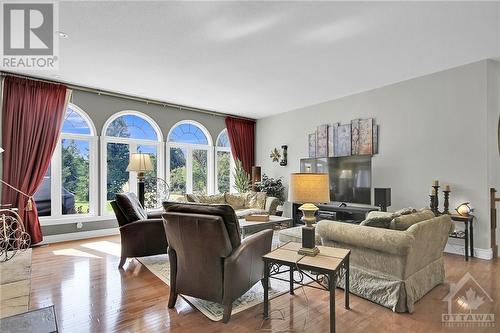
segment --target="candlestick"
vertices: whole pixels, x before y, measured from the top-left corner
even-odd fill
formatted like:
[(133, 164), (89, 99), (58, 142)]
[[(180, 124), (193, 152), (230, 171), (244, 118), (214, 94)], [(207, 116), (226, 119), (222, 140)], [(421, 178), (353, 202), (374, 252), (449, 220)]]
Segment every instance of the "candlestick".
[(444, 195), (444, 207), (443, 214), (449, 214), (449, 196), (450, 190), (449, 192), (449, 187), (448, 185), (448, 190), (445, 190), (443, 191)]
[[(435, 190), (434, 203), (435, 210), (435, 214), (438, 215), (440, 214), (439, 209), (439, 193), (438, 195), (439, 187), (441, 186), (437, 185), (433, 185), (433, 189)], [(440, 183), (437, 181), (435, 181), (435, 183)]]
[(436, 210), (434, 206), (435, 202), (435, 196), (431, 194), (430, 196), (429, 194), (430, 202), (430, 208), (433, 213), (436, 214), (435, 211)]

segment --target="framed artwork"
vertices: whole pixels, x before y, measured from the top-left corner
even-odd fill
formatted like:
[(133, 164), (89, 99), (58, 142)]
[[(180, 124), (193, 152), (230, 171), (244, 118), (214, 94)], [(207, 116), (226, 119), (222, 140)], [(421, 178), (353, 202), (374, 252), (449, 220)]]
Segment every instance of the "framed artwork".
[(356, 119), (351, 121), (351, 136), (352, 140), (351, 145), (351, 154), (354, 155), (358, 155), (359, 153), (359, 125), (360, 119)]
[(379, 139), (378, 141), (379, 126), (377, 125), (373, 125), (373, 154), (378, 154), (378, 150)]
[(358, 140), (357, 155), (373, 155), (373, 118), (368, 119), (360, 119), (358, 123)]
[(326, 125), (321, 125), (317, 127), (316, 134), (316, 157), (322, 158), (323, 157), (327, 157), (328, 155), (328, 125), (324, 124)]
[(311, 158), (315, 158), (316, 156), (316, 133), (312, 133), (308, 135), (308, 143), (309, 157)]
[(328, 125), (328, 157), (335, 157), (335, 138), (337, 129), (339, 125), (339, 123), (336, 123)]
[(346, 156), (351, 156), (351, 124), (347, 124), (343, 125), (338, 125), (335, 136), (335, 157)]

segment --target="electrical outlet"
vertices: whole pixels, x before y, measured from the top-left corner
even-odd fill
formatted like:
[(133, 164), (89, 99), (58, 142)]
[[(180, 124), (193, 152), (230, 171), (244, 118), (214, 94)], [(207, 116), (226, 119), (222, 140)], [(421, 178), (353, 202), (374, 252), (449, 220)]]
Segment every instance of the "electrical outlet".
[(76, 226), (77, 226), (77, 229), (81, 229), (83, 227), (83, 223), (82, 222), (78, 222)]

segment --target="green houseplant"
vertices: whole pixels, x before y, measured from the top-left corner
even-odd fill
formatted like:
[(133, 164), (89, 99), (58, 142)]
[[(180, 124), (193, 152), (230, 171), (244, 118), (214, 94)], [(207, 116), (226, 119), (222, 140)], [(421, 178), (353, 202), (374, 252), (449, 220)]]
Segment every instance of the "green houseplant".
[(240, 193), (245, 193), (249, 191), (250, 187), (251, 179), (250, 181), (250, 176), (244, 169), (242, 163), (239, 159), (235, 159), (235, 166), (233, 174), (234, 177), (235, 187), (239, 194)]
[(269, 177), (264, 173), (261, 180), (257, 185), (258, 191), (267, 193), (267, 196), (276, 197), (279, 201), (281, 206), (285, 201), (285, 188), (282, 182), (282, 178), (275, 178)]

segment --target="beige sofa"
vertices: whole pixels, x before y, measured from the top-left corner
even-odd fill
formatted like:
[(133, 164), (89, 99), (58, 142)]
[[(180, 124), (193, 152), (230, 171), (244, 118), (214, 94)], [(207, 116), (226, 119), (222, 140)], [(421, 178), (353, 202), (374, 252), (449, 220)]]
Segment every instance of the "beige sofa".
[(242, 194), (236, 193), (226, 193), (211, 195), (203, 195), (185, 194), (186, 201), (191, 202), (214, 204), (228, 204), (234, 209), (238, 218), (242, 218), (250, 214), (262, 214), (266, 213), (271, 215), (275, 215), (279, 202), (278, 198), (267, 196), (266, 192), (250, 192)]
[[(387, 229), (363, 225), (355, 225), (326, 220), (318, 222), (316, 230), (321, 239), (324, 246), (346, 248), (351, 250), (350, 263), (350, 289), (352, 293), (389, 308), (396, 312), (413, 312), (414, 304), (433, 288), (444, 282), (445, 272), (442, 254), (450, 232), (452, 228), (452, 222), (449, 216), (443, 216), (435, 217), (431, 211), (422, 211), (417, 213), (397, 217), (391, 220)], [(343, 286), (344, 281), (339, 281), (339, 285)]]

